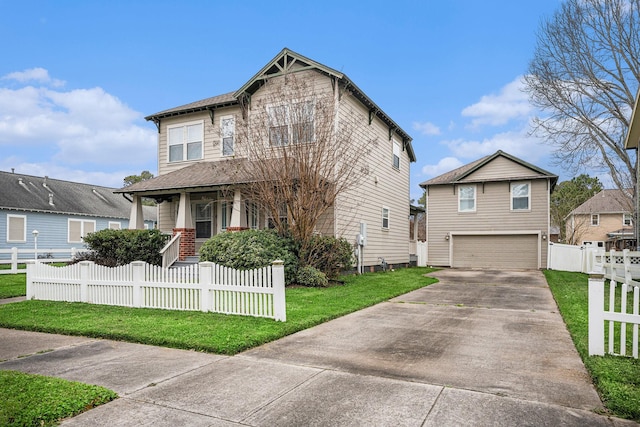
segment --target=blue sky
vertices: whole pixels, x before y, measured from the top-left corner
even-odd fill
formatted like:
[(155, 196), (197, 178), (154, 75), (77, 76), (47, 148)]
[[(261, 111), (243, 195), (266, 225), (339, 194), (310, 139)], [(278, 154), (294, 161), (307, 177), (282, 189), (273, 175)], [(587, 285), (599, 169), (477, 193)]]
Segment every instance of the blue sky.
[(0, 68), (0, 170), (110, 186), (121, 187), (123, 177), (146, 170), (157, 173), (157, 134), (155, 126), (142, 117), (169, 108), (238, 89), (285, 47), (345, 73), (412, 137), (417, 159), (411, 170), (411, 197), (418, 198), (421, 194), (418, 183), (500, 149), (568, 179), (572, 176), (550, 162), (550, 147), (528, 134), (530, 120), (536, 113), (528, 103), (520, 82), (533, 53), (537, 29), (542, 19), (552, 16), (561, 0), (516, 1), (512, 0), (368, 1), (241, 1), (29, 1), (0, 0), (0, 38), (2, 42)]

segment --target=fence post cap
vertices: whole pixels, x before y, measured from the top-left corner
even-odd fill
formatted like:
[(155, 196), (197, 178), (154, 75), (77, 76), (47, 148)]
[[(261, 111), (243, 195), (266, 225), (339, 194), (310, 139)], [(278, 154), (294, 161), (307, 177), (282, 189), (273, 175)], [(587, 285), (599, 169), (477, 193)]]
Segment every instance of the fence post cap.
[(130, 263), (133, 265), (143, 265), (147, 263), (144, 261), (134, 261)]
[(596, 272), (590, 272), (589, 275), (589, 279), (604, 279), (604, 273)]
[(272, 265), (277, 266), (284, 265), (284, 261), (280, 260), (274, 260), (272, 263)]
[(94, 264), (94, 262), (92, 261), (86, 260), (82, 260), (84, 261), (81, 261), (77, 264), (83, 265), (87, 265)]

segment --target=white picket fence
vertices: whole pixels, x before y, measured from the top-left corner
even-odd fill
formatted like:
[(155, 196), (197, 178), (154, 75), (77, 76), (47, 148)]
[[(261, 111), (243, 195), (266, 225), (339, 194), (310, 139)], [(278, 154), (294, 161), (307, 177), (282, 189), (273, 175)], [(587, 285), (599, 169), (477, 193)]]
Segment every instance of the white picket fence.
[[(37, 256), (40, 262), (67, 262), (74, 258), (78, 251), (76, 248), (66, 249), (40, 249), (36, 251), (36, 249), (19, 249), (15, 246), (10, 249), (0, 249), (0, 264), (11, 264), (11, 269), (0, 269), (0, 274), (10, 274), (25, 273), (26, 269), (19, 268), (19, 264), (23, 264), (33, 260)], [(8, 253), (9, 257), (5, 258), (1, 255), (7, 255)], [(43, 256), (47, 256), (47, 258), (43, 258)]]
[(101, 266), (89, 261), (82, 262), (64, 267), (53, 267), (38, 262), (27, 264), (27, 299), (78, 302), (122, 306), (210, 312), (272, 318), (279, 321), (286, 321), (284, 266), (282, 261), (274, 261), (271, 266), (252, 270), (236, 270), (208, 262), (186, 267), (171, 269), (152, 265), (139, 261), (123, 266), (112, 268)]
[[(638, 358), (638, 330), (640, 323), (640, 282), (633, 279), (640, 277), (640, 252), (631, 252), (627, 250), (617, 252), (612, 250), (608, 253), (601, 252), (596, 254), (593, 269), (588, 281), (589, 351), (589, 355), (605, 355), (605, 324), (608, 323), (607, 340), (607, 354), (626, 356), (629, 349), (631, 357)], [(605, 308), (605, 279), (609, 279), (608, 302)], [(627, 337), (628, 329), (631, 334), (631, 349), (628, 348)], [(628, 301), (631, 291), (633, 295), (631, 303)], [(619, 337), (619, 343), (615, 341), (616, 332)]]

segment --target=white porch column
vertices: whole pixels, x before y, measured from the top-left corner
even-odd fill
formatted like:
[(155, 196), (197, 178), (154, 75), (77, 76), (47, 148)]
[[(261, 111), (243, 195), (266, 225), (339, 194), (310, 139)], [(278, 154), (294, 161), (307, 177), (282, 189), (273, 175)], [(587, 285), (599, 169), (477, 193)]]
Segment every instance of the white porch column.
[(234, 199), (229, 228), (233, 230), (238, 230), (242, 228), (241, 221), (241, 193), (239, 189), (234, 190)]
[(180, 229), (189, 229), (193, 228), (193, 224), (191, 210), (190, 193), (180, 193), (179, 205), (175, 228)]
[(141, 201), (141, 197), (137, 195), (132, 195), (132, 203), (129, 221), (129, 229), (144, 229), (144, 222), (142, 205)]

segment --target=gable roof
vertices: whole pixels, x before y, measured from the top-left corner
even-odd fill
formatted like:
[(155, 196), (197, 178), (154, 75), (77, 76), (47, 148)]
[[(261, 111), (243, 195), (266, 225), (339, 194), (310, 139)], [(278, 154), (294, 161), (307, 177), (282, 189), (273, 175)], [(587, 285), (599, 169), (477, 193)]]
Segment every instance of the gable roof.
[[(434, 185), (439, 185), (454, 184), (459, 182), (473, 173), (486, 165), (498, 157), (503, 157), (508, 159), (529, 169), (535, 173), (530, 176), (518, 176), (512, 178), (522, 179), (531, 178), (529, 179), (548, 178), (551, 180), (551, 190), (555, 186), (558, 176), (516, 157), (499, 150), (495, 153), (484, 157), (446, 173), (419, 184), (423, 188)], [(485, 178), (481, 181), (487, 181)], [(472, 181), (464, 181), (467, 182), (474, 182)]]
[(626, 149), (636, 148), (640, 147), (640, 90), (639, 88), (635, 101), (635, 104), (633, 109), (629, 127), (626, 137), (624, 145)]
[(157, 124), (163, 118), (203, 111), (212, 110), (223, 107), (240, 104), (240, 99), (246, 94), (253, 94), (265, 83), (267, 79), (290, 73), (308, 70), (313, 70), (337, 79), (369, 110), (370, 114), (374, 115), (382, 121), (403, 140), (403, 145), (407, 150), (411, 163), (416, 161), (415, 153), (411, 144), (412, 138), (343, 73), (310, 59), (287, 48), (285, 48), (279, 53), (248, 81), (240, 88), (234, 92), (216, 96), (159, 112), (145, 117), (146, 121), (152, 121)]
[[(120, 195), (114, 194), (115, 189), (106, 187), (60, 180), (44, 177), (40, 177), (0, 171), (0, 209), (51, 213), (71, 215), (79, 215), (97, 217), (128, 219), (130, 214), (131, 202)], [(156, 207), (143, 207), (145, 220), (156, 220)]]
[(630, 197), (625, 195), (622, 190), (616, 189), (605, 189), (596, 194), (579, 206), (570, 212), (568, 216), (579, 214), (595, 214), (618, 213), (632, 213), (632, 203)]

